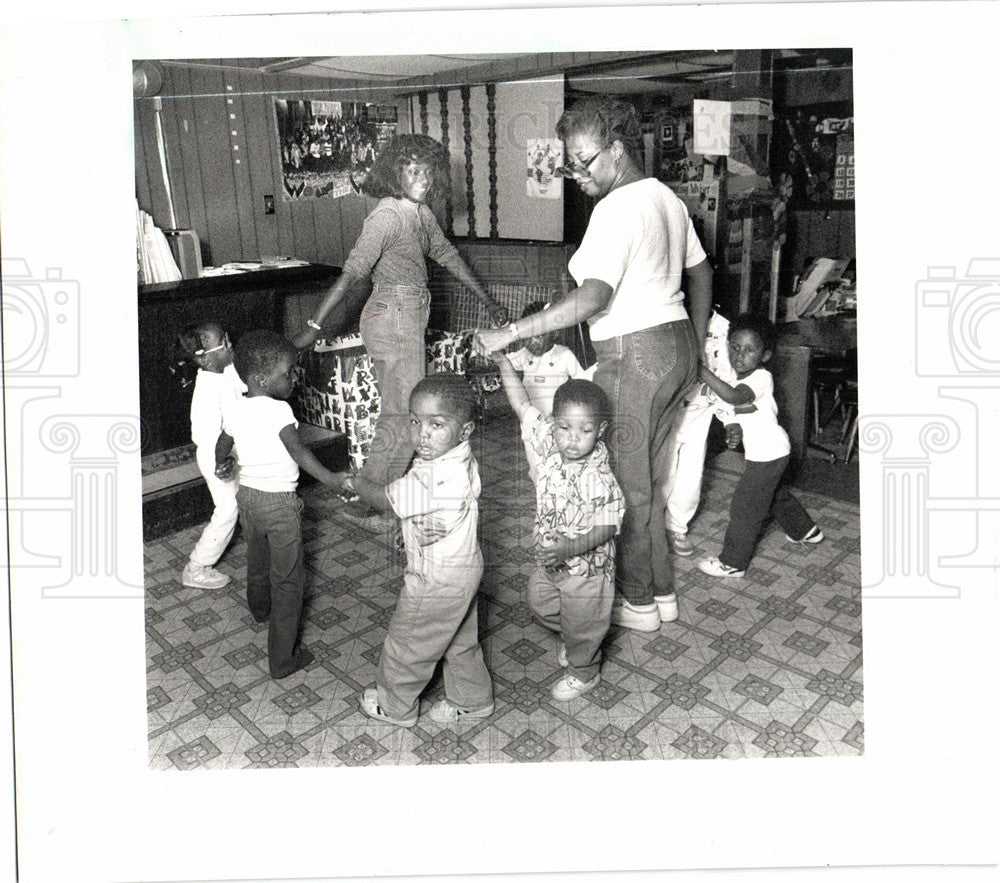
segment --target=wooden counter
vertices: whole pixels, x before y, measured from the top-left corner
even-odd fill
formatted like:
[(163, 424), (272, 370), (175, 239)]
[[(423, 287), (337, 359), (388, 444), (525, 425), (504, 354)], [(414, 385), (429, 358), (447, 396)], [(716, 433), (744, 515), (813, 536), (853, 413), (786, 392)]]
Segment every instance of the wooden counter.
[(138, 292), (140, 410), (143, 456), (190, 443), (189, 415), (192, 387), (183, 388), (170, 369), (171, 348), (177, 333), (187, 325), (207, 320), (217, 320), (227, 331), (234, 342), (251, 329), (268, 328), (284, 333), (285, 298), (313, 292), (318, 297), (340, 274), (340, 269), (322, 264), (203, 277), (175, 282), (140, 286)]

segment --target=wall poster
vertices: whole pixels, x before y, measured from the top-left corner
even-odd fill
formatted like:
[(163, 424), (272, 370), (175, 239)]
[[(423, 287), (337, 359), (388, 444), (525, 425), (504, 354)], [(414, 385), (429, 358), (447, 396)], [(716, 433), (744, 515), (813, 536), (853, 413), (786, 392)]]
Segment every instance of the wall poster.
[(279, 152), (283, 178), (283, 200), (288, 201), (330, 195), (335, 198), (358, 192), (381, 147), (396, 134), (397, 109), (394, 105), (384, 106), (350, 102), (297, 100), (276, 98), (275, 103)]
[(534, 138), (527, 141), (527, 197), (557, 199), (562, 196), (562, 178), (554, 174), (555, 169), (562, 165), (563, 150), (562, 143), (559, 139)]

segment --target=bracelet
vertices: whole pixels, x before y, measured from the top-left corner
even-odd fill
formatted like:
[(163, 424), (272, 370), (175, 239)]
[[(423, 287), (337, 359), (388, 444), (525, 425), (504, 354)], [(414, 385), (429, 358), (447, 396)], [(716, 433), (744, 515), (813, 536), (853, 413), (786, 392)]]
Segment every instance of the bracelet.
[(322, 326), (311, 318), (306, 321), (307, 326), (316, 330), (322, 330)]

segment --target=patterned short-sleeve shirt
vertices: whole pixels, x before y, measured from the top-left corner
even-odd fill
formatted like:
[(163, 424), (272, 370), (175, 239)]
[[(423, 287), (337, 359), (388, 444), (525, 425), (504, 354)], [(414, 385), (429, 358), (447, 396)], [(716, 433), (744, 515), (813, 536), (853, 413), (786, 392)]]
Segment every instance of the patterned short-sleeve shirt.
[[(625, 508), (624, 495), (610, 467), (607, 449), (601, 440), (583, 462), (565, 463), (555, 443), (552, 420), (533, 407), (528, 407), (522, 422), (522, 437), (530, 446), (538, 464), (536, 490), (535, 538), (544, 543), (547, 537), (557, 535), (573, 538), (588, 533), (593, 527), (610, 525), (620, 529)], [(568, 558), (563, 566), (571, 575), (592, 576), (603, 573), (611, 578), (614, 574), (614, 542), (613, 538), (581, 555)]]

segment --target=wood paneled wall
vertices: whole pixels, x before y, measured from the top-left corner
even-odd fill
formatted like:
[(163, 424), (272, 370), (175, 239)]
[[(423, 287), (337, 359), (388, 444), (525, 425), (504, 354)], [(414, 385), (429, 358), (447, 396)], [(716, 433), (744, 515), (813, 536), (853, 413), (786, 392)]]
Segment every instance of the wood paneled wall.
[[(295, 99), (387, 102), (384, 95), (375, 96), (322, 80), (278, 74), (266, 75), (242, 69), (164, 64), (164, 85), (158, 97), (134, 99), (136, 191), (139, 207), (151, 213), (158, 227), (196, 230), (202, 243), (204, 262), (215, 266), (234, 261), (252, 261), (271, 256), (290, 256), (339, 267), (360, 231), (371, 201), (357, 195), (284, 201), (273, 99), (281, 96)], [(161, 118), (176, 221), (171, 220), (157, 142), (155, 102), (162, 103)], [(400, 131), (410, 131), (406, 100), (399, 103)], [(264, 196), (274, 196), (275, 214), (264, 214)]]
[[(194, 63), (163, 63), (164, 81), (159, 96), (134, 99), (136, 190), (139, 207), (149, 212), (160, 229), (193, 229), (201, 239), (206, 266), (279, 255), (340, 266), (355, 241), (372, 202), (360, 196), (283, 201), (273, 98), (396, 103), (402, 132), (420, 129), (420, 107), (413, 98), (415, 124), (411, 121), (408, 96), (390, 97), (383, 88), (374, 93), (336, 80), (259, 72), (225, 65), (224, 59), (211, 59)], [(516, 100), (524, 102), (522, 81), (546, 75), (556, 82), (539, 97), (549, 115), (552, 90), (562, 93), (561, 72), (567, 68), (632, 55), (628, 53), (545, 53), (534, 56), (488, 63), (466, 72), (468, 82), (478, 84), (471, 90), (474, 220), (470, 226), (465, 195), (467, 176), (461, 88), (454, 86), (447, 90), (454, 181), (462, 210), (457, 236), (474, 231), (477, 238), (491, 237), (485, 82), (498, 81), (495, 128), (501, 146), (499, 175), (503, 174), (504, 152), (514, 146), (505, 142), (512, 104), (503, 92), (522, 88)], [(174, 208), (174, 220), (170, 215), (157, 146), (155, 102), (162, 104), (161, 116)], [(520, 232), (520, 224), (533, 214), (521, 209), (498, 233), (503, 237), (540, 238), (537, 229)], [(408, 83), (409, 96), (422, 87), (432, 96), (433, 127), (439, 124), (440, 94), (429, 76), (425, 87), (418, 80)], [(504, 201), (503, 188), (515, 186), (524, 194), (524, 158), (515, 164), (520, 178), (498, 181), (498, 201)], [(560, 209), (553, 217), (560, 225), (549, 229), (550, 238), (561, 239), (561, 204), (553, 201)], [(274, 196), (275, 215), (264, 215), (264, 196)], [(518, 142), (533, 133), (517, 128)], [(528, 108), (521, 104), (515, 110), (523, 117)], [(538, 125), (549, 129), (547, 118)]]

